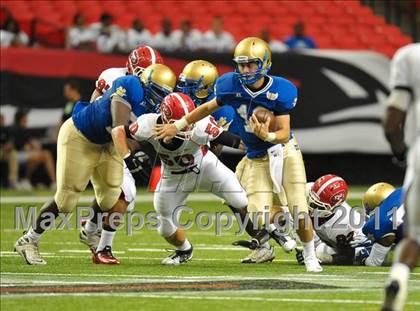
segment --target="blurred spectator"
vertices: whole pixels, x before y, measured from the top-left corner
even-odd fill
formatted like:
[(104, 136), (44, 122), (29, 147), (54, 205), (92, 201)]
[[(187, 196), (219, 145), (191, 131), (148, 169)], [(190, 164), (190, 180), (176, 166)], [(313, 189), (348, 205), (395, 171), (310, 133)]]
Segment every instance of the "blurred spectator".
[(309, 48), (317, 48), (317, 47), (314, 41), (311, 37), (305, 35), (305, 27), (303, 22), (299, 22), (294, 25), (294, 35), (290, 36), (291, 37), (286, 38), (285, 43), (290, 49)]
[(12, 134), (14, 145), (18, 153), (18, 161), (20, 165), (26, 165), (26, 176), (20, 183), (20, 188), (27, 190), (33, 189), (30, 183), (30, 178), (39, 165), (43, 165), (47, 172), (49, 178), (51, 182), (50, 186), (53, 190), (56, 186), (55, 166), (51, 152), (43, 149), (39, 141), (31, 138), (27, 128), (27, 111), (18, 110), (15, 114), (14, 123), (12, 130)]
[(64, 85), (63, 90), (63, 94), (67, 101), (66, 105), (65, 105), (62, 117), (62, 123), (72, 116), (73, 109), (76, 102), (82, 99), (80, 84), (77, 80), (68, 80)]
[(98, 52), (103, 53), (113, 53), (124, 52), (127, 50), (125, 34), (117, 25), (113, 24), (113, 16), (105, 12), (101, 17), (99, 23), (92, 24), (90, 28), (96, 33), (97, 37), (96, 45)]
[(136, 18), (133, 22), (132, 27), (127, 32), (127, 37), (128, 49), (131, 50), (136, 48), (141, 45), (152, 45), (152, 36), (149, 30), (145, 29), (142, 20)]
[(261, 31), (260, 38), (262, 39), (268, 43), (271, 50), (271, 52), (278, 53), (284, 52), (288, 50), (288, 48), (282, 41), (276, 40), (270, 40), (270, 34), (268, 29), (264, 29)]
[(214, 52), (228, 52), (234, 49), (235, 43), (233, 36), (228, 32), (223, 30), (223, 19), (219, 16), (213, 17), (212, 25), (212, 29), (204, 33), (203, 38), (203, 45), (202, 43), (203, 48), (209, 51)]
[(166, 18), (162, 20), (162, 30), (154, 36), (153, 40), (154, 44), (153, 43), (154, 47), (160, 50), (167, 51), (172, 51), (176, 49), (176, 48), (172, 31), (172, 24), (170, 20)]
[(66, 47), (69, 48), (85, 50), (90, 50), (93, 48), (93, 44), (96, 40), (95, 31), (85, 25), (85, 20), (84, 16), (77, 12), (74, 17), (72, 26), (67, 30)]
[(29, 39), (28, 35), (24, 32), (20, 31), (20, 27), (17, 21), (10, 15), (5, 21), (0, 31), (0, 47), (6, 47), (27, 46), (29, 43)]
[(8, 171), (7, 186), (13, 189), (17, 188), (18, 174), (18, 156), (16, 151), (13, 146), (11, 134), (9, 127), (5, 127), (5, 123), (3, 114), (0, 114), (0, 161), (3, 161), (7, 163)]
[(180, 29), (175, 30), (172, 34), (176, 49), (186, 51), (194, 51), (200, 49), (202, 44), (202, 36), (201, 32), (195, 29), (192, 29), (190, 20), (183, 20), (180, 25)]

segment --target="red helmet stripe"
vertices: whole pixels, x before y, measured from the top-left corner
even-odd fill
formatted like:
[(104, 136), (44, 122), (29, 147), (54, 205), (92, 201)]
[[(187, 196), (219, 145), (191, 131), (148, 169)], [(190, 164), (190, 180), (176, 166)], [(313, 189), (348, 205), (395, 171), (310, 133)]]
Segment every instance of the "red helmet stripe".
[(316, 191), (317, 196), (321, 196), (320, 195), (328, 186), (337, 181), (341, 181), (343, 179), (337, 176), (333, 177), (335, 178), (332, 178), (326, 182), (319, 188), (317, 192)]
[(185, 102), (181, 95), (177, 93), (172, 93), (172, 95), (174, 95), (178, 100), (181, 104), (182, 107), (184, 111), (184, 115), (187, 115), (189, 113), (187, 104)]
[(149, 46), (146, 45), (145, 47), (149, 50), (151, 57), (151, 64), (156, 64), (156, 55), (154, 49)]

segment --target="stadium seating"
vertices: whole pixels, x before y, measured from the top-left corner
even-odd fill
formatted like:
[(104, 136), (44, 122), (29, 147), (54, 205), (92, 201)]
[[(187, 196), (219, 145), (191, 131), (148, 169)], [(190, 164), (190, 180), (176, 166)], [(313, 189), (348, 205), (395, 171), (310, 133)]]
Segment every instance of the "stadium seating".
[(190, 19), (195, 27), (202, 31), (209, 29), (212, 17), (218, 15), (224, 17), (226, 30), (230, 31), (238, 41), (246, 35), (258, 35), (262, 29), (268, 29), (273, 37), (281, 40), (292, 33), (293, 24), (300, 20), (305, 21), (307, 28), (307, 33), (313, 37), (320, 48), (357, 49), (365, 49), (376, 50), (390, 57), (401, 46), (412, 41), (408, 36), (403, 35), (398, 27), (386, 24), (384, 17), (374, 15), (371, 9), (362, 5), (357, 1), (350, 0), (346, 1), (262, 1), (258, 3), (249, 1), (214, 1), (210, 2), (194, 1), (97, 1), (93, 0), (83, 1), (68, 0), (64, 1), (41, 0), (31, 1), (6, 1), (1, 1), (2, 11), (10, 12), (20, 23), (23, 30), (32, 35), (31, 21), (37, 20), (36, 35), (41, 44), (60, 46), (64, 45), (65, 29), (71, 24), (74, 13), (79, 12), (85, 15), (87, 22), (97, 22), (102, 13), (107, 12), (113, 15), (117, 24), (124, 28), (129, 28), (134, 18), (141, 18), (146, 26), (154, 33), (160, 30), (160, 21), (165, 17), (171, 19), (175, 29), (183, 19)]

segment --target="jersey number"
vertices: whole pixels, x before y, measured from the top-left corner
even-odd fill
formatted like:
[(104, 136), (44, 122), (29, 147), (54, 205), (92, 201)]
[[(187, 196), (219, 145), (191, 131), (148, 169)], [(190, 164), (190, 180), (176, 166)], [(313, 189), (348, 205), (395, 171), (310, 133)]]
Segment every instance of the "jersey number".
[(250, 123), (249, 118), (248, 120), (247, 106), (246, 104), (242, 104), (239, 108), (236, 109), (238, 114), (244, 121), (244, 127), (245, 131), (249, 133), (253, 133)]
[(213, 117), (210, 117), (210, 124), (209, 122), (205, 130), (205, 133), (214, 138), (218, 136), (220, 131), (220, 130), (216, 122)]

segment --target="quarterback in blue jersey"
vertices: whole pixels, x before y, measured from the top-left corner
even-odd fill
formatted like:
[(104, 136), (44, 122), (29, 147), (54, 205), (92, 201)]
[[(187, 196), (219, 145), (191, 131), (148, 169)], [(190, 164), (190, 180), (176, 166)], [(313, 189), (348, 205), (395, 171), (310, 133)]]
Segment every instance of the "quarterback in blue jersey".
[(365, 261), (365, 265), (370, 266), (378, 266), (382, 265), (393, 244), (397, 244), (403, 237), (403, 217), (405, 213), (403, 202), (403, 189), (399, 188), (395, 189), (392, 185), (383, 182), (372, 185), (366, 192), (363, 199), (363, 203), (366, 213), (370, 215), (362, 230), (364, 234), (370, 238), (374, 243), (370, 254)]
[[(28, 264), (46, 264), (45, 260), (39, 255), (38, 243), (42, 234), (52, 222), (51, 216), (57, 217), (59, 213), (70, 213), (75, 207), (82, 192), (91, 180), (95, 193), (95, 198), (101, 210), (109, 213), (104, 222), (104, 229), (115, 230), (117, 223), (113, 213), (123, 213), (127, 205), (125, 200), (121, 198), (121, 186), (123, 179), (123, 161), (131, 172), (136, 172), (139, 167), (137, 160), (130, 152), (122, 159), (115, 150), (109, 131), (116, 126), (129, 124), (130, 119), (144, 113), (143, 103), (160, 104), (161, 99), (175, 88), (176, 78), (171, 69), (161, 64), (154, 64), (145, 69), (140, 77), (136, 76), (121, 77), (114, 82), (112, 88), (94, 102), (87, 105), (77, 112), (61, 126), (58, 137), (57, 146), (57, 190), (53, 200), (44, 205), (33, 227), (16, 242), (15, 249), (25, 259)], [(111, 259), (113, 259), (112, 252), (108, 250)]]
[[(312, 224), (307, 214), (308, 206), (305, 195), (306, 177), (302, 155), (295, 139), (290, 130), (290, 119), (289, 112), (295, 106), (297, 98), (297, 91), (295, 85), (283, 78), (267, 75), (271, 65), (271, 52), (267, 43), (261, 39), (254, 37), (250, 37), (243, 40), (235, 47), (234, 60), (236, 64), (236, 71), (224, 74), (217, 80), (215, 88), (215, 98), (201, 105), (181, 119), (172, 124), (156, 125), (156, 139), (170, 140), (185, 127), (202, 119), (225, 105), (231, 106), (235, 111), (237, 120), (242, 124), (238, 127), (241, 138), (245, 145), (246, 155), (238, 165), (236, 173), (241, 183), (248, 195), (248, 211), (254, 215), (266, 212), (266, 207), (281, 206), (281, 197), (286, 197), (293, 214), (300, 215), (298, 222), (299, 227), (298, 232), (304, 247), (303, 255), (307, 271), (319, 273), (322, 269), (315, 254)], [(245, 262), (263, 262), (260, 257), (265, 257), (267, 261), (272, 260), (274, 250), (266, 243), (249, 256)], [(276, 130), (269, 131), (271, 118), (267, 118), (264, 122), (260, 122), (255, 114), (257, 109), (264, 109), (273, 113)], [(282, 186), (286, 195), (280, 196)], [(259, 251), (265, 248), (265, 254)]]

